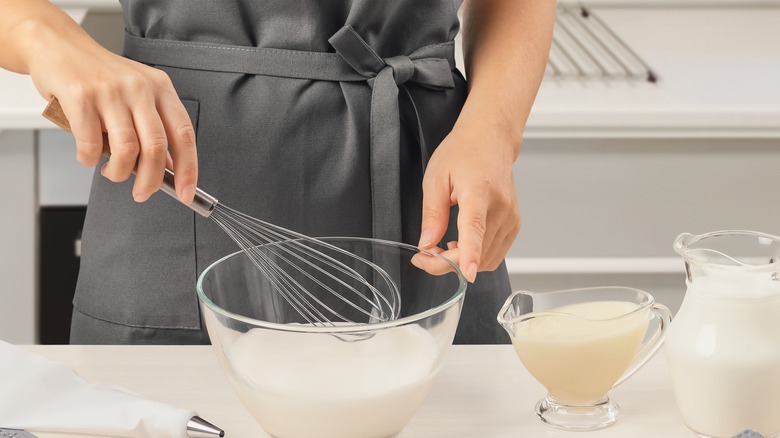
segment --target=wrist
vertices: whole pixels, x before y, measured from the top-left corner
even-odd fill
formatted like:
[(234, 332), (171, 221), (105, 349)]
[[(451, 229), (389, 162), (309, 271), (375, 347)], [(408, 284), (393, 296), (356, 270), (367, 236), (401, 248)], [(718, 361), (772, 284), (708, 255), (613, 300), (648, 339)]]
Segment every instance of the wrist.
[(72, 52), (70, 48), (76, 48), (82, 51), (91, 50), (93, 41), (82, 27), (58, 8), (53, 14), (44, 16), (34, 16), (24, 20), (16, 26), (17, 44), (21, 59), (28, 73), (33, 72), (40, 65), (43, 70), (47, 64), (58, 59), (67, 59)]
[(41, 59), (44, 57), (45, 49), (50, 43), (52, 30), (50, 25), (36, 17), (30, 17), (19, 23), (12, 29), (14, 37), (12, 44), (18, 56), (21, 68), (21, 73), (29, 74), (32, 69), (37, 59)]
[(52, 24), (37, 17), (30, 17), (17, 24), (13, 30), (16, 42), (14, 45), (19, 55), (25, 73), (29, 73), (33, 70), (35, 65), (46, 59), (47, 55), (55, 49), (58, 40), (63, 40), (63, 38), (56, 38), (56, 32), (53, 28)]
[(480, 105), (473, 101), (467, 101), (453, 128), (453, 131), (481, 132), (485, 138), (490, 139), (491, 147), (495, 147), (505, 153), (514, 162), (520, 152), (523, 135), (524, 121), (514, 117), (496, 106)]

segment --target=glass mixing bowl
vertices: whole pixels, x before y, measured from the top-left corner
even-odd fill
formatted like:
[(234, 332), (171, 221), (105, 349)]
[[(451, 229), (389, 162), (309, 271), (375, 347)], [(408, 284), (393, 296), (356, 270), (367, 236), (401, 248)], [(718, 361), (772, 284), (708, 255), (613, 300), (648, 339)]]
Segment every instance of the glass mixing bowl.
[[(216, 262), (204, 271), (198, 281), (197, 290), (209, 336), (220, 363), (237, 395), (266, 432), (276, 438), (386, 438), (396, 436), (413, 416), (431, 387), (455, 334), (466, 286), (465, 280), (455, 265), (441, 256), (421, 251), (409, 245), (364, 238), (322, 238), (328, 243), (371, 261), (386, 271), (398, 285), (400, 304), (397, 319), (376, 323), (370, 315), (351, 311), (351, 307), (337, 298), (317, 295), (361, 325), (340, 323), (333, 326), (312, 326), (276, 291), (273, 283), (244, 252), (236, 252)], [(421, 257), (436, 257), (452, 271), (442, 275), (432, 275), (416, 267), (413, 261)], [(371, 271), (354, 258), (337, 256), (344, 263), (371, 279)], [(291, 275), (296, 276), (304, 283), (308, 280), (292, 269)], [(391, 293), (380, 286), (381, 294)]]

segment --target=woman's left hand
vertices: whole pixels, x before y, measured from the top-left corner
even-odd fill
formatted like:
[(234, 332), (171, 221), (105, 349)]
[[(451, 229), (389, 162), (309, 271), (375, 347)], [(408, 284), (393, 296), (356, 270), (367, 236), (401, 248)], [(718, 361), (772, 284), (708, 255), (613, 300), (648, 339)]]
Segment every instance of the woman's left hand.
[[(496, 269), (503, 260), (520, 229), (520, 215), (512, 172), (513, 163), (519, 149), (521, 140), (503, 130), (481, 123), (464, 126), (458, 124), (439, 146), (431, 157), (423, 179), (422, 231), (419, 247), (445, 256), (458, 265), (468, 281), (473, 282), (478, 271), (491, 271)], [(458, 240), (447, 243), (447, 251), (437, 247), (447, 229), (450, 209), (455, 203), (460, 207), (457, 222)], [(438, 274), (453, 270), (450, 266), (433, 257), (425, 257), (423, 252), (413, 260), (417, 266), (433, 274)]]

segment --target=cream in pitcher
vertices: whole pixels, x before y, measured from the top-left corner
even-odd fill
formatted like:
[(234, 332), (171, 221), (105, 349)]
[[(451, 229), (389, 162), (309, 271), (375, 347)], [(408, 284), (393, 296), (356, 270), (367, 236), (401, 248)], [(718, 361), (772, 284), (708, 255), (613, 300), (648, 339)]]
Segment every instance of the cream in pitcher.
[[(519, 357), (533, 376), (549, 390), (550, 396), (569, 405), (579, 405), (601, 401), (627, 368), (641, 344), (648, 326), (647, 311), (642, 311), (637, 304), (617, 301), (597, 301), (564, 306), (550, 310), (562, 316), (536, 318), (517, 327), (513, 344)], [(563, 316), (569, 314), (575, 317)]]
[(780, 238), (750, 231), (721, 231), (698, 236), (683, 234), (675, 241), (675, 249), (686, 261), (687, 291), (683, 304), (667, 334), (666, 349), (675, 396), (682, 418), (689, 427), (702, 436), (713, 437), (731, 437), (744, 430), (751, 429), (767, 436), (780, 435), (780, 322), (780, 262)]
[[(536, 405), (536, 414), (544, 422), (555, 427), (571, 430), (591, 430), (608, 426), (618, 420), (619, 406), (608, 397), (608, 392), (639, 369), (660, 346), (672, 314), (665, 307), (656, 303), (650, 294), (636, 289), (623, 287), (598, 287), (541, 293), (519, 292), (510, 295), (497, 319), (510, 335), (518, 356), (527, 369), (548, 391), (548, 395)], [(657, 318), (656, 328), (646, 340), (649, 322)], [(523, 313), (530, 303), (531, 313)]]

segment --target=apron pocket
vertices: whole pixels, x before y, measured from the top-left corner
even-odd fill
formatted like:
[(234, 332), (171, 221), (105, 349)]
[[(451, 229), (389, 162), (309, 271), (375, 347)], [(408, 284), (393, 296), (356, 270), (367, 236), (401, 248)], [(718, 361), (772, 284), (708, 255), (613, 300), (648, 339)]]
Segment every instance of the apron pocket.
[[(168, 329), (188, 329), (199, 330), (201, 326), (199, 307), (195, 290), (196, 276), (194, 222), (196, 213), (160, 191), (142, 204), (134, 203), (131, 194), (133, 179), (117, 184), (102, 177), (99, 173), (102, 163), (96, 167), (83, 233), (81, 267), (73, 306), (83, 313), (106, 321), (134, 327)], [(199, 105), (197, 101), (181, 99), (197, 132)]]

